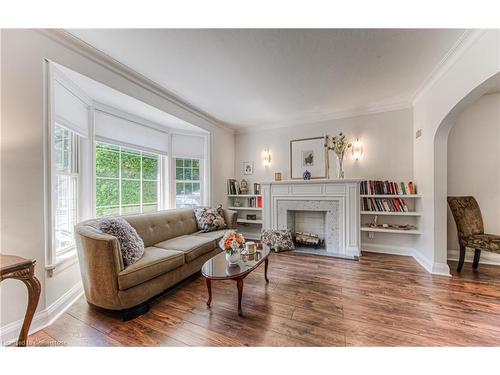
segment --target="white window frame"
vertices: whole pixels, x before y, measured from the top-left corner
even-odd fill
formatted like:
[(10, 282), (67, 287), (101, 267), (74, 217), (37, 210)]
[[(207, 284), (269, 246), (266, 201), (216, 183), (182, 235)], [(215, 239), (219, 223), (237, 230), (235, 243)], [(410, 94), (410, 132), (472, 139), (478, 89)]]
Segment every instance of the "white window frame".
[[(67, 263), (69, 265), (77, 262), (76, 246), (74, 245), (60, 251), (56, 251), (55, 244), (55, 205), (57, 203), (56, 194), (56, 173), (54, 152), (55, 148), (54, 132), (56, 123), (60, 126), (65, 127), (65, 120), (57, 116), (55, 112), (55, 106), (54, 83), (56, 80), (90, 108), (91, 100), (71, 82), (64, 77), (53, 65), (49, 60), (44, 60), (44, 64), (45, 72), (44, 76), (45, 84), (44, 107), (45, 111), (45, 124), (43, 133), (44, 141), (44, 147), (45, 211), (45, 268), (48, 272), (49, 277), (53, 275), (55, 269)], [(78, 164), (77, 169), (79, 175), (81, 172), (81, 140), (79, 140), (78, 145), (74, 151), (76, 158), (72, 161)], [(77, 196), (81, 197), (82, 193), (82, 179), (77, 177)], [(77, 221), (81, 220), (81, 199), (77, 199)]]

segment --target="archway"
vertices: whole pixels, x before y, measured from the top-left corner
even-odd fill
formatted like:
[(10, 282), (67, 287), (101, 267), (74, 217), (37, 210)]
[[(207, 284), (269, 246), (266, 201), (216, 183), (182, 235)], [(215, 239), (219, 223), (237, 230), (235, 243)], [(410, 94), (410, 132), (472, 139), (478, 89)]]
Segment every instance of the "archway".
[(448, 159), (447, 150), (449, 133), (457, 117), (470, 105), (476, 101), (485, 94), (496, 89), (500, 89), (500, 72), (484, 81), (473, 89), (456, 104), (443, 119), (437, 129), (434, 138), (434, 240), (435, 248), (434, 260), (441, 263), (446, 262), (447, 258), (447, 179)]

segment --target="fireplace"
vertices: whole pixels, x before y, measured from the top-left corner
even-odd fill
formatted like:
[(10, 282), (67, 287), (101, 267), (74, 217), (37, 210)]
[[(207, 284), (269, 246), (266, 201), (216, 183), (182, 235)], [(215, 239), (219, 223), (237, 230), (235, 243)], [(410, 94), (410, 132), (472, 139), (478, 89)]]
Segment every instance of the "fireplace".
[[(326, 212), (322, 211), (302, 210), (287, 210), (287, 228), (291, 230), (296, 247), (304, 247), (325, 248), (325, 235), (326, 229), (325, 225), (326, 217)], [(318, 242), (316, 243), (313, 239), (317, 236)]]
[(299, 232), (311, 233), (319, 236), (324, 243), (324, 251), (330, 255), (354, 259), (359, 257), (359, 188), (357, 180), (325, 180), (303, 181), (284, 181), (261, 184), (263, 196), (263, 228), (268, 229), (290, 229), (292, 233)]

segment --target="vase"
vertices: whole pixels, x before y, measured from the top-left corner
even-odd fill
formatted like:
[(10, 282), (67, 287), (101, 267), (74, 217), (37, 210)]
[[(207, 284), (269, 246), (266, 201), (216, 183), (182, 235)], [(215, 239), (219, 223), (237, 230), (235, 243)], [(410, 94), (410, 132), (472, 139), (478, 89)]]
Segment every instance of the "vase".
[(338, 156), (337, 159), (337, 178), (342, 179), (344, 178), (343, 161), (343, 156)]
[(238, 264), (240, 259), (240, 255), (239, 250), (237, 250), (232, 253), (226, 251), (225, 253), (226, 261), (231, 265)]

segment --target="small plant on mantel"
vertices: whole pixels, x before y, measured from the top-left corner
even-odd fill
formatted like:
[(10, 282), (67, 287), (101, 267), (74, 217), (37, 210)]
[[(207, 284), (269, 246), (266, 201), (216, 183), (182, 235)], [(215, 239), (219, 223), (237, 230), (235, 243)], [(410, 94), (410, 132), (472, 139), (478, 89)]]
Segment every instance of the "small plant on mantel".
[(338, 163), (337, 174), (337, 178), (344, 178), (343, 161), (346, 151), (353, 145), (347, 141), (346, 136), (341, 132), (336, 136), (331, 137), (327, 135), (325, 137), (325, 148), (332, 151), (336, 154)]

